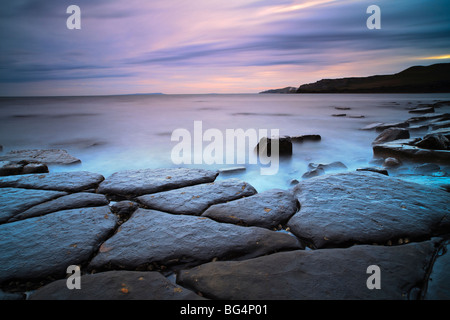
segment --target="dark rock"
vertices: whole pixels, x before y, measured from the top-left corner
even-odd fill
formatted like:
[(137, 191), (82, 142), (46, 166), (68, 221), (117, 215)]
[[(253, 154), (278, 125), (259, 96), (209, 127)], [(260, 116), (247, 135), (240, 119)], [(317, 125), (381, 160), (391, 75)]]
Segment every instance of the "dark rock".
[(333, 117), (345, 117), (348, 115), (346, 114), (332, 114)]
[(0, 152), (3, 152), (3, 147), (4, 146), (0, 145)]
[(98, 192), (110, 195), (115, 195), (121, 197), (135, 197), (140, 195), (153, 193), (204, 183), (213, 182), (216, 178), (219, 172), (201, 169), (173, 168), (163, 169), (149, 169), (124, 171), (115, 173), (102, 182), (99, 187)]
[(248, 226), (256, 226), (270, 229), (286, 222), (297, 210), (297, 202), (292, 193), (283, 190), (276, 189), (263, 192), (252, 196), (221, 204), (213, 205), (201, 215), (221, 222), (240, 224)]
[(448, 205), (450, 198), (449, 194), (438, 189), (401, 180), (370, 172), (350, 172), (327, 175), (310, 180), (305, 180), (293, 188), (295, 194), (301, 205), (301, 209), (288, 222), (291, 232), (300, 238), (309, 240), (315, 248), (344, 246), (356, 243), (386, 243), (390, 240), (394, 241), (401, 238), (408, 238), (412, 240), (430, 238), (450, 231), (450, 209)]
[(136, 202), (124, 200), (124, 201), (117, 202), (111, 205), (111, 210), (116, 214), (123, 219), (128, 218), (139, 208), (139, 206)]
[(103, 206), (108, 205), (108, 201), (104, 195), (92, 193), (82, 192), (80, 193), (76, 193), (60, 197), (56, 199), (36, 205), (25, 211), (15, 216), (8, 221), (15, 221), (28, 218), (33, 217), (39, 216), (58, 211), (81, 208)]
[(232, 167), (228, 168), (225, 168), (219, 169), (219, 174), (224, 175), (228, 174), (232, 174), (239, 173), (246, 170), (246, 167)]
[(363, 115), (348, 115), (349, 118), (355, 118), (356, 119), (365, 118), (365, 116)]
[(432, 120), (436, 119), (449, 120), (450, 118), (450, 114), (448, 113), (428, 113), (420, 116), (416, 116), (411, 118), (406, 121), (409, 123), (420, 122)]
[(403, 163), (400, 160), (394, 157), (390, 157), (386, 158), (383, 164), (384, 167), (390, 168), (394, 168), (398, 167)]
[(255, 148), (256, 152), (257, 152), (264, 155), (271, 156), (272, 150), (272, 141), (277, 141), (278, 143), (278, 154), (281, 156), (291, 156), (293, 152), (293, 150), (291, 138), (287, 136), (282, 136), (284, 137), (270, 138), (265, 137), (261, 138), (259, 142)]
[(311, 169), (302, 175), (303, 180), (304, 179), (308, 179), (319, 176), (325, 174), (325, 170), (322, 168), (314, 168), (316, 169)]
[(441, 189), (446, 190), (444, 191), (450, 192), (450, 184), (443, 184), (445, 185), (441, 185)]
[(16, 188), (0, 188), (0, 199), (2, 199), (0, 202), (0, 223), (4, 223), (16, 215), (30, 208), (31, 207), (39, 204), (56, 198), (67, 194), (64, 192), (41, 190), (24, 189)]
[(429, 174), (437, 172), (441, 171), (440, 170), (440, 166), (436, 164), (432, 163), (425, 163), (414, 167), (413, 169), (414, 173), (419, 174)]
[(26, 174), (47, 173), (49, 172), (48, 166), (46, 164), (40, 163), (31, 163), (27, 164), (23, 167), (22, 174)]
[(377, 173), (382, 174), (387, 176), (389, 175), (387, 170), (383, 168), (375, 167), (367, 167), (363, 168), (359, 168), (355, 170), (358, 171), (368, 171)]
[(7, 292), (3, 292), (5, 291), (0, 290), (0, 301), (15, 300), (24, 300), (26, 296), (20, 293), (12, 292), (14, 293)]
[(433, 106), (428, 106), (430, 107), (425, 107), (417, 108), (410, 110), (409, 113), (431, 113), (435, 112), (435, 110)]
[(49, 171), (47, 165), (40, 163), (31, 163), (27, 161), (14, 162), (12, 161), (0, 161), (0, 176), (18, 175), (22, 174), (43, 173), (48, 173)]
[(233, 178), (210, 183), (197, 185), (159, 193), (141, 196), (137, 198), (138, 202), (144, 205), (148, 208), (178, 214), (199, 215), (203, 213), (209, 206), (241, 198), (245, 196), (250, 196), (257, 193), (253, 186), (245, 182), (238, 179)]
[(389, 128), (385, 130), (371, 143), (374, 145), (400, 139), (409, 139), (410, 135), (408, 130), (403, 128)]
[(59, 172), (43, 174), (34, 174), (14, 176), (0, 177), (0, 187), (26, 188), (27, 189), (52, 190), (72, 192), (77, 192), (92, 188), (96, 188), (101, 181), (105, 178), (99, 174), (82, 171), (77, 172)]
[(17, 175), (21, 174), (23, 169), (23, 165), (9, 161), (1, 161), (0, 164), (0, 176), (4, 176)]
[(298, 136), (291, 136), (291, 141), (294, 142), (298, 143), (307, 142), (314, 142), (321, 141), (321, 136), (319, 135), (302, 135)]
[(432, 127), (433, 130), (435, 130), (443, 128), (450, 128), (450, 120), (445, 120), (447, 121), (442, 121), (433, 123), (431, 127)]
[(175, 215), (152, 210), (147, 210), (139, 208), (129, 220), (122, 224), (118, 232), (102, 245), (97, 256), (92, 260), (89, 267), (95, 269), (112, 267), (110, 268), (134, 269), (141, 268), (153, 263), (166, 266), (186, 265), (193, 266), (216, 259), (247, 259), (281, 250), (289, 250), (302, 248), (296, 238), (290, 235), (256, 227), (245, 227), (229, 224), (216, 222), (208, 218), (182, 215)]
[(445, 136), (436, 134), (429, 134), (431, 135), (427, 135), (421, 140), (415, 144), (417, 147), (425, 149), (440, 150), (447, 150), (450, 146), (450, 142)]
[(81, 161), (67, 153), (67, 151), (59, 149), (54, 149), (42, 150), (14, 150), (0, 157), (0, 160), (15, 161), (26, 160), (32, 162), (37, 162), (44, 163), (48, 165), (67, 165), (74, 164), (82, 162)]
[(349, 107), (335, 107), (336, 110), (351, 110), (351, 108)]
[(339, 161), (335, 161), (335, 162), (325, 164), (321, 164), (309, 163), (308, 166), (309, 169), (322, 169), (326, 171), (331, 170), (339, 170), (343, 169), (345, 170), (349, 168), (346, 165)]
[[(360, 300), (403, 300), (414, 298), (412, 294), (422, 282), (427, 273), (427, 267), (432, 259), (437, 245), (435, 240), (392, 247), (364, 245), (359, 245), (344, 249), (299, 250), (295, 251), (277, 253), (245, 261), (221, 261), (209, 263), (179, 273), (177, 283), (193, 290), (202, 292), (206, 298), (225, 300), (271, 300), (275, 299), (284, 300)], [(381, 289), (369, 290), (366, 284), (370, 275), (367, 270), (370, 265), (377, 265), (381, 271)]]
[(39, 289), (30, 295), (29, 300), (201, 300), (202, 298), (191, 291), (176, 285), (172, 283), (161, 274), (157, 272), (114, 271), (100, 273), (83, 275), (80, 279), (81, 285), (81, 290), (68, 290), (66, 280), (59, 280), (51, 283)]
[(377, 126), (376, 129), (377, 132), (381, 132), (389, 128), (405, 128), (409, 127), (409, 123), (407, 122), (399, 122), (397, 123), (390, 123)]
[(400, 159), (404, 159), (410, 161), (422, 161), (431, 162), (442, 161), (446, 162), (450, 161), (450, 151), (446, 150), (439, 150), (425, 149), (409, 144), (414, 143), (414, 139), (406, 139), (404, 140), (397, 140), (390, 142), (373, 146), (373, 150), (374, 156), (379, 157), (395, 157)]
[(69, 265), (79, 265), (87, 262), (107, 235), (109, 235), (116, 225), (116, 217), (110, 211), (108, 207), (76, 209), (56, 212), (41, 217), (37, 217), (11, 223), (0, 225), (0, 283), (15, 279), (20, 281), (42, 279), (48, 276), (64, 277)]
[(450, 245), (448, 241), (443, 244), (437, 257), (433, 264), (428, 280), (426, 292), (424, 295), (424, 299), (429, 300), (450, 300), (450, 275), (448, 271), (448, 267), (450, 264), (450, 251), (449, 253)]

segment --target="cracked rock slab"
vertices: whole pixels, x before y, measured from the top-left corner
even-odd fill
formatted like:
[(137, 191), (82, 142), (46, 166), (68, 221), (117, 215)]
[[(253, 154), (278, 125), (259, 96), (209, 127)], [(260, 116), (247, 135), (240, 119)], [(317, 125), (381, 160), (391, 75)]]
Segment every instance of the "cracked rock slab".
[(0, 177), (0, 188), (3, 187), (24, 188), (28, 189), (51, 190), (71, 192), (78, 192), (89, 189), (96, 188), (100, 182), (105, 179), (102, 175), (85, 171), (78, 171), (74, 172), (58, 172), (43, 174), (34, 174)]
[(0, 223), (6, 222), (11, 218), (20, 213), (30, 208), (31, 207), (56, 198), (68, 194), (64, 192), (43, 190), (24, 189), (18, 188), (0, 188)]
[(35, 161), (47, 164), (68, 165), (80, 163), (80, 159), (74, 157), (68, 154), (66, 150), (56, 149), (36, 149), (34, 150), (14, 150), (0, 157), (0, 160), (19, 161), (24, 160), (28, 161), (35, 162)]
[(286, 222), (297, 210), (297, 201), (291, 192), (279, 189), (275, 189), (262, 192), (252, 196), (225, 203), (213, 205), (206, 210), (202, 215), (221, 222), (240, 224), (251, 226), (256, 226), (270, 229)]
[(60, 211), (43, 216), (11, 223), (0, 225), (0, 284), (9, 280), (26, 280), (41, 279), (50, 275), (64, 276), (69, 265), (85, 264), (100, 244), (111, 232), (115, 228), (117, 220), (116, 216), (112, 214), (107, 206)]
[(154, 194), (141, 196), (137, 198), (138, 202), (144, 205), (148, 208), (176, 214), (196, 215), (200, 215), (212, 205), (238, 199), (247, 196), (251, 196), (257, 193), (253, 186), (239, 179), (232, 178), (211, 183), (197, 185), (178, 189)]
[(98, 191), (100, 193), (119, 196), (119, 197), (130, 198), (142, 195), (175, 189), (197, 184), (213, 182), (218, 175), (218, 171), (214, 171), (201, 169), (175, 168), (163, 168), (159, 169), (153, 169), (131, 170), (118, 172), (113, 174), (100, 184)]
[(37, 290), (30, 296), (30, 300), (201, 300), (204, 299), (189, 290), (172, 283), (161, 274), (157, 272), (114, 271), (93, 274), (82, 275), (80, 279), (81, 290), (68, 290), (66, 283), (66, 279), (53, 282)]
[[(376, 300), (385, 299), (394, 300), (417, 299), (417, 293), (421, 288), (416, 287), (425, 279), (427, 270), (437, 246), (437, 238), (435, 240), (398, 246), (381, 246), (359, 245), (348, 248), (309, 250), (301, 250), (277, 253), (244, 261), (221, 261), (204, 264), (188, 270), (181, 270), (177, 278), (177, 283), (183, 286), (202, 293), (206, 298), (225, 300), (298, 300), (302, 299), (319, 300), (355, 300), (360, 299), (367, 300), (372, 299)], [(368, 266), (377, 265), (380, 271), (380, 289), (374, 289), (370, 290), (367, 286), (367, 282), (372, 273), (367, 273)]]
[(124, 269), (134, 269), (153, 263), (166, 266), (187, 265), (196, 265), (216, 259), (246, 259), (277, 251), (301, 249), (301, 245), (294, 236), (257, 227), (244, 227), (231, 224), (220, 223), (204, 217), (170, 214), (153, 210), (138, 209), (127, 222), (120, 226), (116, 234), (109, 239), (100, 247), (99, 252), (90, 263), (89, 269), (117, 268)]
[(19, 214), (14, 216), (10, 221), (15, 221), (28, 218), (33, 217), (39, 216), (58, 211), (80, 208), (95, 207), (108, 205), (108, 201), (104, 195), (85, 192), (81, 192), (60, 197), (54, 200), (42, 203), (32, 207), (29, 209)]
[(295, 235), (310, 242), (317, 248), (346, 246), (356, 243), (373, 243), (384, 244), (391, 240), (396, 241), (406, 238), (410, 240), (421, 240), (430, 238), (450, 231), (450, 194), (439, 189), (413, 183), (371, 172), (350, 172), (317, 177), (300, 183), (293, 189), (294, 193), (301, 205), (301, 209), (289, 220), (288, 225)]

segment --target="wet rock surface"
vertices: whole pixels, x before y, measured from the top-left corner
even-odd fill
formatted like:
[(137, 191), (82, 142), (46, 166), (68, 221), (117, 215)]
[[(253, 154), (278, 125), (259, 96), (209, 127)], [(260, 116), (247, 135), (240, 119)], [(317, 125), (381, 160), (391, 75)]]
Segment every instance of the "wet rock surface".
[[(344, 249), (325, 249), (310, 251), (295, 251), (279, 253), (241, 262), (213, 262), (188, 270), (181, 271), (178, 278), (178, 283), (193, 290), (202, 292), (205, 297), (216, 299), (266, 300), (327, 299), (339, 300), (344, 299), (395, 299), (404, 300), (414, 298), (414, 287), (425, 278), (429, 261), (432, 257), (436, 249), (436, 244), (433, 240), (420, 243), (393, 247), (362, 245)], [(369, 290), (366, 285), (368, 277), (367, 268), (372, 265), (378, 265), (382, 271), (382, 285), (380, 290)]]
[(288, 219), (297, 212), (297, 201), (291, 192), (283, 190), (269, 190), (249, 197), (221, 204), (213, 205), (202, 214), (203, 217), (208, 217), (217, 221), (229, 223), (240, 224), (248, 226), (256, 226), (270, 229), (276, 227), (281, 224), (285, 224)]
[(150, 169), (123, 171), (113, 174), (100, 184), (98, 191), (100, 193), (127, 198), (174, 189), (180, 188), (196, 184), (213, 182), (216, 178), (219, 172), (200, 169), (193, 169), (175, 168), (173, 169)]
[(370, 172), (349, 172), (323, 176), (300, 182), (294, 189), (294, 193), (301, 205), (301, 209), (289, 220), (288, 225), (295, 235), (312, 243), (315, 248), (346, 246), (359, 243), (375, 243), (384, 244), (388, 242), (406, 238), (410, 240), (419, 240), (433, 236), (450, 232), (450, 209), (448, 205), (450, 198), (448, 193), (432, 188)]
[(215, 204), (233, 200), (252, 195), (257, 193), (253, 186), (241, 180), (234, 178), (225, 180), (192, 186), (164, 192), (148, 195), (141, 196), (137, 198), (138, 202), (148, 208), (167, 212), (177, 214), (200, 215), (210, 206)]
[(250, 258), (276, 251), (298, 249), (302, 247), (296, 238), (290, 235), (255, 227), (243, 227), (230, 224), (222, 224), (205, 217), (200, 217), (170, 214), (153, 210), (138, 209), (127, 222), (122, 225), (116, 234), (104, 243), (100, 248), (99, 253), (92, 261), (89, 267), (93, 269), (109, 268), (130, 269), (145, 267), (149, 264), (167, 265), (196, 265), (216, 259), (241, 259)]
[(183, 288), (172, 283), (160, 273), (156, 272), (118, 271), (111, 271), (107, 272), (94, 274), (88, 274), (81, 277), (80, 281), (83, 285), (82, 290), (68, 290), (66, 284), (66, 280), (58, 280), (39, 289), (30, 296), (30, 300), (200, 300), (204, 299), (188, 289)]
[(68, 165), (80, 163), (81, 161), (77, 158), (69, 154), (66, 150), (56, 149), (37, 149), (35, 150), (14, 150), (9, 152), (4, 155), (0, 156), (0, 161), (21, 161), (23, 160), (31, 162), (38, 162), (43, 163), (49, 165)]

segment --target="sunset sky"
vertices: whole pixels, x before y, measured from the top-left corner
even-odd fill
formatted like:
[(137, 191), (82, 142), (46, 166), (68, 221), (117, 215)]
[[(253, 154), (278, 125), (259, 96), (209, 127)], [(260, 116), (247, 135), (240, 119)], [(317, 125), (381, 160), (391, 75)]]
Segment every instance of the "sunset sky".
[[(256, 93), (263, 90), (304, 84), (327, 78), (395, 73), (414, 65), (429, 65), (441, 62), (450, 62), (450, 2), (445, 0), (222, 0), (34, 0), (2, 0), (0, 6), (0, 96), (69, 95), (99, 95), (161, 92), (169, 94), (198, 93)], [(70, 30), (66, 28), (67, 7), (74, 4), (81, 8), (81, 30)], [(367, 7), (374, 4), (381, 8), (381, 30), (370, 30), (366, 27)]]

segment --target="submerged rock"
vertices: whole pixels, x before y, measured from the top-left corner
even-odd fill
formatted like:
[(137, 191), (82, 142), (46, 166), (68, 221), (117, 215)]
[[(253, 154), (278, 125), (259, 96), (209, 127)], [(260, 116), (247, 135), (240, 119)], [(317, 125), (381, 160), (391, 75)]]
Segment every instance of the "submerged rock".
[(358, 171), (368, 171), (377, 173), (382, 174), (387, 176), (389, 175), (387, 170), (383, 168), (377, 167), (367, 167), (363, 168), (359, 168), (355, 170)]
[[(271, 300), (275, 299), (284, 300), (298, 300), (302, 299), (323, 300), (353, 300), (357, 299), (368, 300), (376, 300), (385, 299), (396, 300), (417, 299), (415, 292), (422, 288), (418, 287), (427, 276), (428, 267), (436, 251), (437, 241), (427, 241), (420, 243), (413, 243), (401, 246), (390, 247), (382, 246), (360, 245), (344, 249), (299, 250), (295, 251), (277, 253), (245, 261), (231, 261), (207, 263), (189, 270), (181, 271), (177, 278), (177, 283), (193, 290), (202, 292), (206, 298), (225, 300)], [(367, 271), (370, 265), (378, 266), (381, 271), (381, 289), (368, 290), (367, 283), (370, 276)]]
[(100, 193), (126, 198), (131, 198), (145, 194), (155, 193), (172, 189), (175, 189), (198, 184), (213, 182), (219, 173), (215, 171), (201, 169), (171, 168), (166, 169), (163, 168), (159, 169), (148, 169), (121, 171), (113, 174), (100, 184), (98, 191)]
[(301, 205), (301, 209), (289, 220), (288, 225), (292, 233), (302, 239), (307, 239), (315, 248), (346, 246), (358, 243), (369, 244), (376, 243), (383, 244), (389, 241), (407, 237), (411, 240), (430, 238), (450, 231), (450, 209), (448, 205), (450, 198), (448, 193), (435, 188), (408, 182), (372, 172), (349, 172), (323, 176), (301, 182), (293, 189), (294, 193)]
[(55, 281), (37, 290), (30, 295), (30, 300), (199, 300), (204, 299), (190, 290), (176, 285), (171, 282), (161, 274), (157, 272), (115, 271), (83, 275), (80, 279), (82, 290), (68, 290), (66, 282), (66, 279)]
[(272, 141), (276, 141), (278, 142), (278, 146), (279, 152), (277, 153), (281, 156), (291, 156), (293, 152), (292, 142), (290, 137), (286, 136), (282, 136), (284, 137), (270, 138), (264, 137), (260, 139), (260, 140), (255, 149), (258, 154), (262, 154), (264, 155), (271, 156), (272, 150)]
[(134, 269), (141, 268), (153, 263), (166, 266), (186, 265), (193, 266), (216, 259), (247, 259), (277, 251), (284, 250), (301, 249), (300, 245), (296, 238), (290, 235), (256, 227), (245, 227), (217, 222), (205, 217), (200, 217), (181, 215), (175, 215), (153, 210), (138, 209), (129, 220), (122, 224), (118, 232), (102, 245), (97, 256), (90, 263), (90, 269), (109, 268)]
[(383, 166), (387, 168), (394, 168), (398, 167), (403, 163), (400, 160), (394, 157), (389, 157), (384, 160)]
[(321, 139), (322, 139), (320, 135), (313, 134), (311, 135), (305, 135), (295, 136), (291, 136), (291, 141), (294, 142), (298, 143), (309, 142), (314, 142), (321, 141)]
[(0, 284), (13, 279), (28, 280), (40, 280), (48, 276), (62, 277), (66, 275), (66, 270), (69, 265), (79, 265), (87, 262), (100, 245), (115, 227), (117, 218), (111, 213), (108, 207), (94, 207), (61, 211), (42, 216), (11, 223), (0, 225)]
[(148, 208), (178, 214), (197, 215), (201, 214), (212, 205), (229, 201), (241, 198), (245, 196), (250, 196), (257, 193), (253, 186), (241, 180), (234, 178), (222, 180), (211, 183), (197, 185), (159, 193), (141, 196), (137, 198), (138, 202), (144, 205)]
[(275, 189), (262, 192), (255, 195), (237, 200), (211, 206), (201, 215), (222, 222), (247, 225), (248, 226), (256, 226), (270, 229), (286, 222), (297, 210), (297, 202), (292, 193), (284, 190)]

